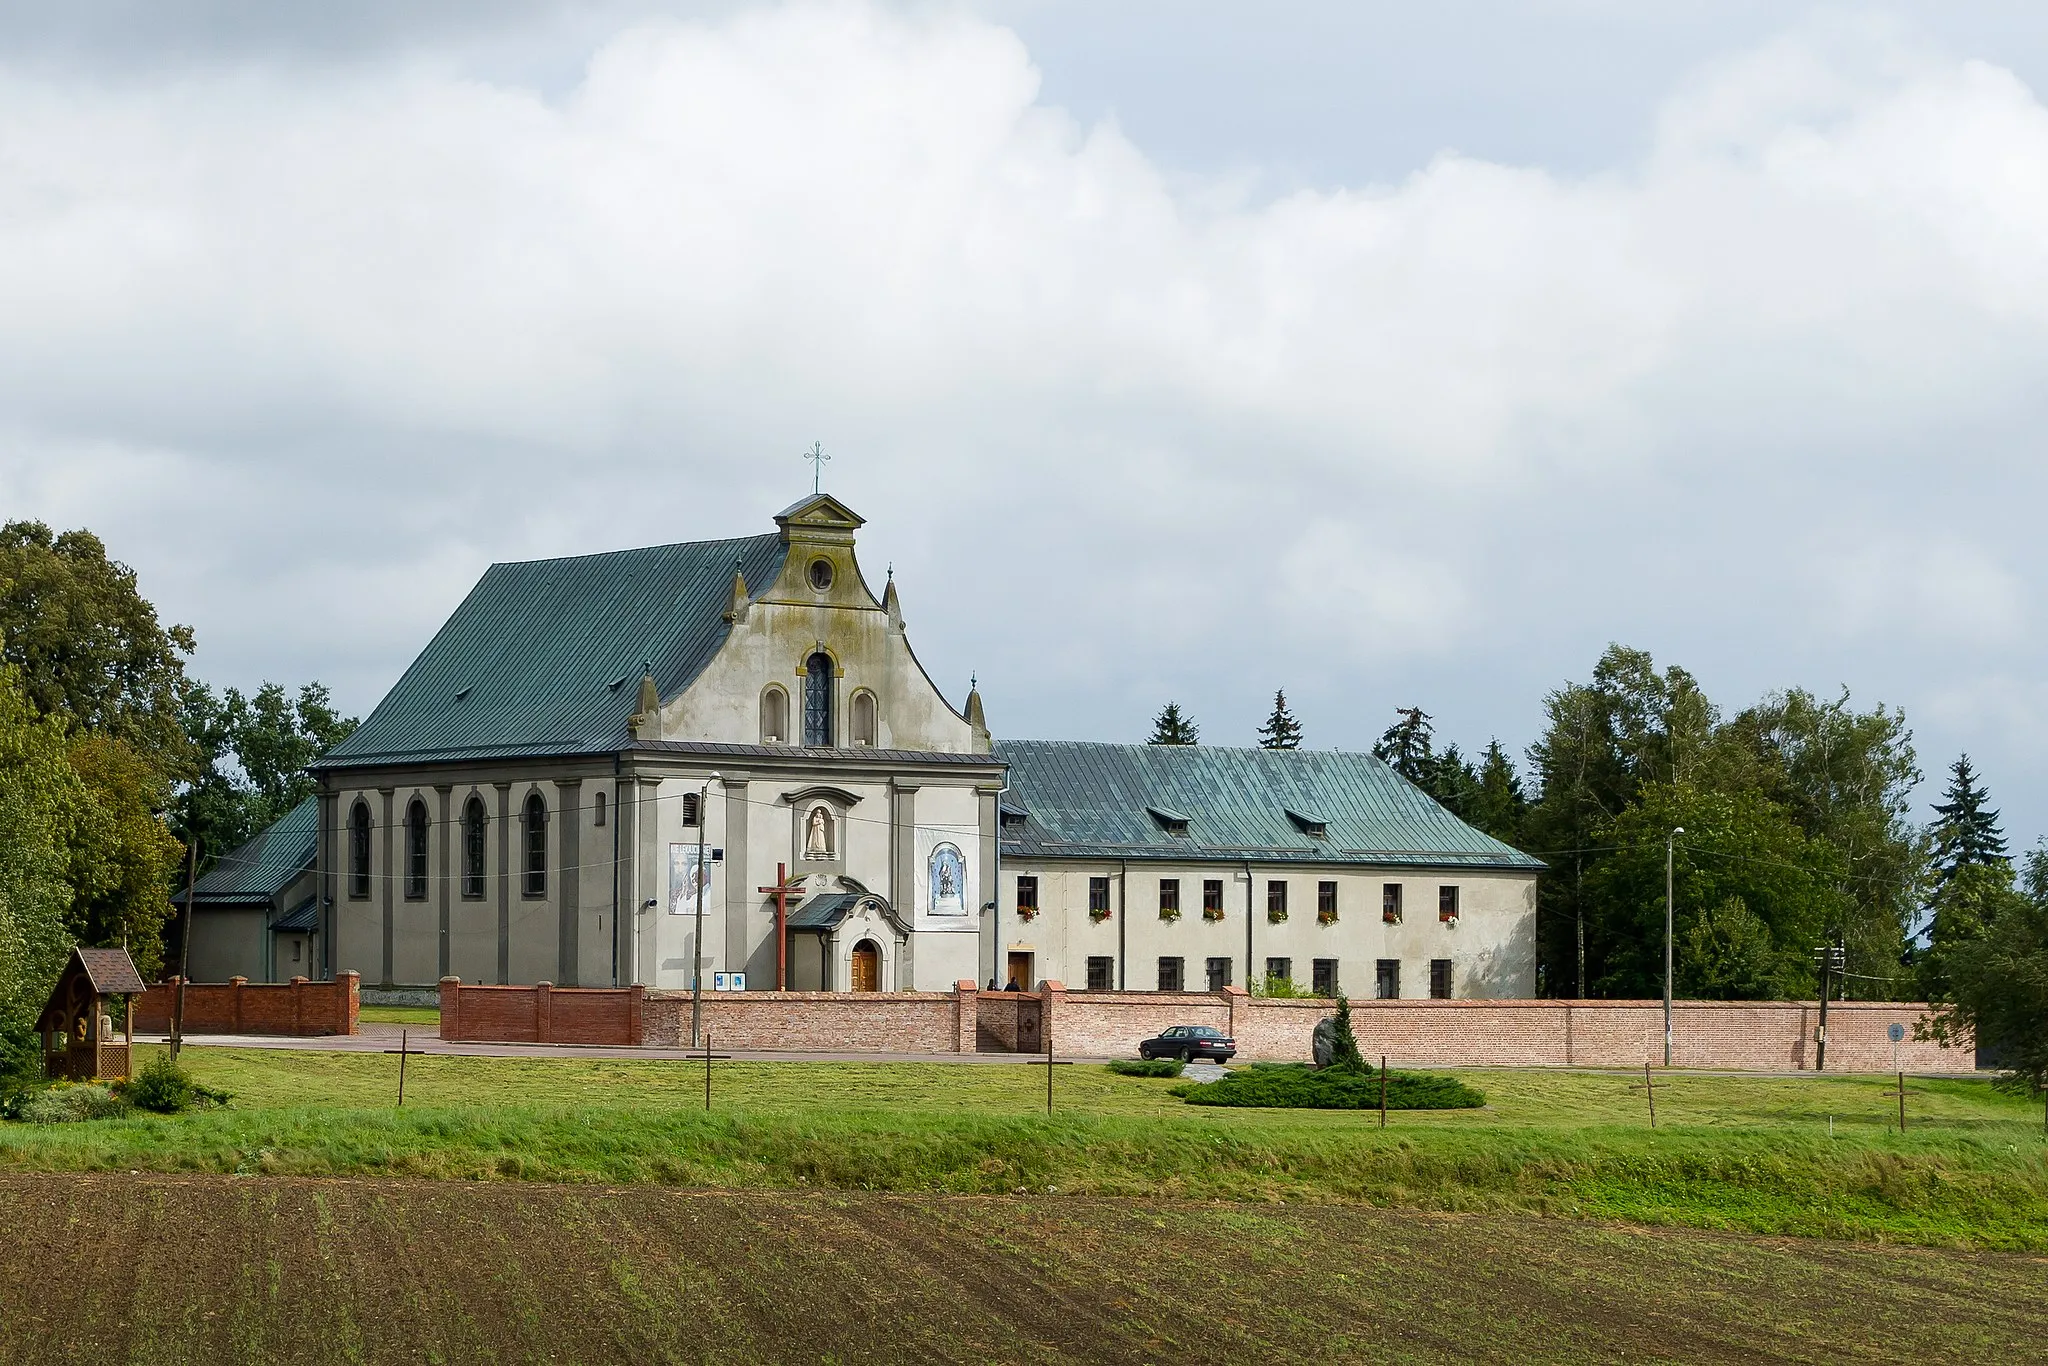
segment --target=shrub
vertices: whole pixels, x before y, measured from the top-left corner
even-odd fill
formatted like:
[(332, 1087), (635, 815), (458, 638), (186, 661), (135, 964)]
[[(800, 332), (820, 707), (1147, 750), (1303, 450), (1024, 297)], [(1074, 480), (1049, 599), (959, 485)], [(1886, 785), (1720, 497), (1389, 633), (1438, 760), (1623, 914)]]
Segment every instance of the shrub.
[(1182, 1074), (1184, 1063), (1176, 1059), (1135, 1060), (1119, 1059), (1110, 1061), (1107, 1065), (1110, 1071), (1119, 1075), (1141, 1077), (1177, 1077)]
[[(1326, 1069), (1319, 1071), (1305, 1064), (1254, 1065), (1212, 1083), (1189, 1086), (1182, 1097), (1189, 1104), (1265, 1108), (1378, 1109), (1381, 1095), (1380, 1078), (1369, 1066), (1360, 1071)], [(1403, 1110), (1475, 1108), (1485, 1104), (1484, 1094), (1453, 1078), (1434, 1074), (1388, 1072), (1386, 1079), (1386, 1108)]]
[(118, 1117), (129, 1112), (129, 1103), (107, 1086), (95, 1083), (60, 1083), (21, 1092), (9, 1099), (8, 1117), (22, 1122), (38, 1124), (57, 1124)]
[(118, 1094), (128, 1103), (138, 1108), (162, 1114), (178, 1113), (195, 1106), (225, 1103), (229, 1096), (200, 1086), (166, 1054), (159, 1053), (132, 1079), (117, 1085)]
[(1331, 1068), (1336, 1071), (1363, 1074), (1368, 1068), (1360, 1053), (1353, 1029), (1348, 999), (1340, 993), (1333, 1021)]

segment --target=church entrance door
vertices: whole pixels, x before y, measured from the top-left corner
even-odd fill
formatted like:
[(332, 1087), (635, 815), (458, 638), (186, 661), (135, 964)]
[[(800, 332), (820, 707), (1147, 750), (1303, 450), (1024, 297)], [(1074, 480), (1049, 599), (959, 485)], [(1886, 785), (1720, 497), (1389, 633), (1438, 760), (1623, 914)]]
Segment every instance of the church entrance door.
[(854, 948), (851, 959), (850, 972), (850, 989), (857, 992), (874, 992), (880, 990), (880, 950), (873, 942), (864, 940)]

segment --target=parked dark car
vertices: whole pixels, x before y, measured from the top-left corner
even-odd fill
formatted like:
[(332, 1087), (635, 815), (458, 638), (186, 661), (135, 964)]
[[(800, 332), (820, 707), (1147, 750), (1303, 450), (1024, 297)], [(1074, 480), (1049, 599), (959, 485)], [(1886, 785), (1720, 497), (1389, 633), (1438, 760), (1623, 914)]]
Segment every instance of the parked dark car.
[(1184, 1061), (1199, 1060), (1226, 1062), (1235, 1056), (1235, 1041), (1212, 1026), (1202, 1025), (1176, 1025), (1165, 1029), (1160, 1036), (1142, 1041), (1137, 1048), (1143, 1059), (1176, 1058)]

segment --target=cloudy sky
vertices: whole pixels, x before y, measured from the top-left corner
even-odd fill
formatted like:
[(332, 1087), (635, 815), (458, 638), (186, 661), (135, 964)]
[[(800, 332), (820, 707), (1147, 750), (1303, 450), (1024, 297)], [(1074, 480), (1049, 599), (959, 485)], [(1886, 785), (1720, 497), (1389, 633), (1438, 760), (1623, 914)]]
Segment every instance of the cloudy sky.
[(1407, 4), (1068, 3), (525, 4), (415, 0), (265, 6), (174, 0), (54, 4), (0, 2), (0, 513), (98, 530), (169, 616), (198, 629), (197, 672), (221, 684), (325, 679), (349, 708), (368, 710), (488, 562), (757, 531), (810, 484), (800, 451), (825, 443), (828, 487), (869, 518), (862, 557), (875, 577), (893, 561), (920, 656), (957, 702), (977, 671), (998, 734), (1135, 740), (1171, 696), (1219, 743), (1245, 743), (1284, 686), (1316, 746), (1362, 747), (1412, 702), (1465, 746), (1533, 739), (1543, 697), (1618, 639), (1689, 667), (1729, 706), (1791, 683), (1906, 707), (1930, 775), (1968, 748), (2024, 845), (2048, 829), (2048, 659), (2038, 630), (2048, 489), (2048, 8), (2031, 1), (1853, 6), (1702, 0)]

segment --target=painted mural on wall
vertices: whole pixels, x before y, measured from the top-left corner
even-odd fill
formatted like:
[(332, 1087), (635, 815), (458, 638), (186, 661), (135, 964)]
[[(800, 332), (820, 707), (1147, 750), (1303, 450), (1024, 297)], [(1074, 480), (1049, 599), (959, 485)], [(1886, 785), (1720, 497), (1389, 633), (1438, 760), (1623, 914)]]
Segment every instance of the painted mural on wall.
[(712, 882), (715, 865), (708, 862), (699, 867), (699, 846), (693, 843), (671, 843), (669, 847), (668, 892), (668, 912), (674, 915), (693, 915), (697, 910), (696, 898), (701, 885), (705, 913), (710, 914), (717, 903)]
[(942, 827), (919, 827), (916, 835), (919, 854), (915, 908), (923, 915), (957, 922), (968, 918), (976, 906), (976, 870), (973, 859), (974, 831)]

